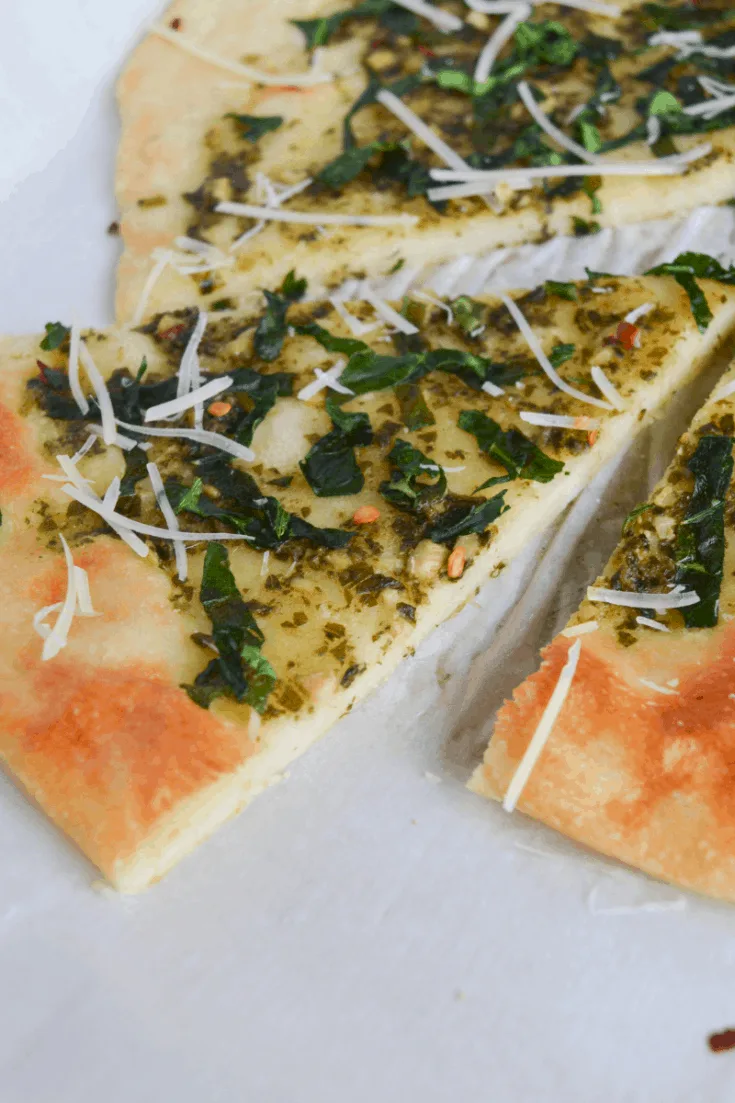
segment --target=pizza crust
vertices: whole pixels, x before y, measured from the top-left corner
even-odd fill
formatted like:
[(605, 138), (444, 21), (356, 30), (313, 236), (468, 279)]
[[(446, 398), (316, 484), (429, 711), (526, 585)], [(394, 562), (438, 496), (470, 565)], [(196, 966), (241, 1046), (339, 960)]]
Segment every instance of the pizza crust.
[[(570, 622), (570, 627), (595, 618), (600, 628), (580, 637), (581, 653), (572, 686), (561, 713), (516, 807), (589, 847), (678, 886), (724, 900), (735, 901), (735, 809), (733, 773), (735, 758), (735, 698), (732, 681), (735, 658), (735, 549), (730, 522), (726, 520), (726, 548), (719, 620), (715, 628), (659, 633), (640, 626), (631, 645), (621, 646), (616, 628), (621, 610), (585, 601)], [(543, 651), (541, 668), (520, 685), (501, 709), (484, 759), (468, 786), (484, 798), (502, 800), (552, 692), (574, 639), (560, 635)], [(677, 454), (711, 421), (735, 414), (733, 395), (716, 402), (711, 396), (678, 446)], [(669, 506), (678, 495), (674, 461), (648, 501)], [(596, 585), (606, 586), (620, 559), (616, 551)], [(713, 395), (735, 380), (734, 364), (716, 385)]]

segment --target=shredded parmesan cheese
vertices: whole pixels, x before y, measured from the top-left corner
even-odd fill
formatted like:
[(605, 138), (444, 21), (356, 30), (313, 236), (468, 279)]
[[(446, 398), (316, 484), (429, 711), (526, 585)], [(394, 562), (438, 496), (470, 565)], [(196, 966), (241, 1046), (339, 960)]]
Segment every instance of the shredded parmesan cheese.
[(312, 225), (345, 225), (368, 226), (414, 225), (419, 217), (406, 214), (378, 216), (351, 214), (314, 213), (293, 211), (226, 201), (218, 204), (215, 210), (220, 213), (259, 220)]
[(678, 695), (678, 691), (667, 687), (661, 686), (654, 682), (643, 678), (638, 678), (639, 682), (646, 687), (664, 695)]
[(439, 308), (446, 312), (447, 316), (447, 320), (449, 324), (453, 324), (454, 320), (454, 313), (451, 306), (447, 303), (440, 299), (420, 290), (412, 290), (408, 293), (413, 297)]
[(598, 602), (630, 608), (643, 609), (653, 609), (657, 611), (663, 611), (688, 607), (698, 603), (700, 599), (697, 593), (693, 591), (688, 591), (677, 588), (668, 593), (650, 593), (628, 592), (596, 587), (589, 587), (587, 591), (587, 599), (592, 602)]
[[(115, 439), (113, 443), (125, 451), (131, 451), (134, 447), (139, 447), (147, 451), (151, 446), (149, 443), (141, 442), (116, 431)], [(103, 437), (103, 431), (102, 426), (93, 423), (86, 426), (91, 435), (92, 440)]]
[(314, 371), (317, 378), (312, 382), (304, 386), (298, 393), (296, 397), (303, 401), (308, 401), (324, 389), (329, 389), (344, 395), (353, 396), (354, 392), (339, 382), (339, 378), (345, 366), (345, 359), (340, 359), (326, 372), (317, 367)]
[(321, 83), (329, 82), (333, 79), (332, 75), (313, 70), (303, 73), (267, 73), (263, 71), (220, 56), (202, 47), (187, 37), (160, 24), (153, 24), (150, 29), (154, 33), (174, 44), (184, 51), (212, 65), (229, 71), (250, 82), (268, 86), (283, 86), (306, 87)]
[(112, 527), (126, 530), (130, 532), (173, 541), (200, 542), (251, 540), (253, 537), (237, 533), (190, 532), (178, 530), (174, 533), (170, 529), (148, 525), (127, 517), (107, 508), (100, 499), (70, 484), (66, 484), (60, 488), (66, 494), (99, 515)]
[(657, 621), (647, 617), (639, 615), (635, 618), (636, 622), (642, 626), (664, 632), (670, 632), (671, 630), (665, 625)]
[(457, 170), (467, 170), (469, 167), (462, 157), (449, 147), (439, 135), (424, 122), (395, 94), (383, 88), (375, 99), (408, 127), (417, 138), (421, 141), (448, 165)]
[(80, 339), (79, 344), (79, 356), (94, 390), (101, 416), (103, 440), (107, 445), (115, 443), (116, 433), (116, 421), (111, 399), (106, 384), (89, 351), (84, 341)]
[(74, 323), (70, 327), (69, 346), (68, 371), (70, 390), (79, 409), (86, 416), (89, 411), (89, 403), (83, 392), (79, 377), (79, 364), (80, 330), (78, 324)]
[(577, 640), (569, 649), (566, 661), (547, 706), (509, 785), (502, 803), (505, 811), (510, 812), (514, 810), (526, 784), (549, 738), (569, 692), (576, 670), (581, 650), (581, 641)]
[(42, 660), (47, 661), (55, 657), (67, 643), (68, 633), (72, 623), (75, 611), (77, 598), (75, 565), (68, 544), (63, 534), (59, 534), (64, 554), (67, 571), (67, 585), (66, 594), (56, 621), (51, 631), (44, 641), (42, 652)]
[(240, 459), (251, 462), (255, 459), (255, 454), (250, 448), (217, 433), (199, 429), (169, 429), (155, 428), (148, 426), (140, 426), (120, 421), (121, 425), (128, 430), (148, 436), (178, 438), (192, 440), (218, 449)]
[(149, 408), (145, 412), (145, 422), (165, 419), (170, 416), (182, 413), (195, 406), (200, 405), (225, 391), (232, 385), (233, 381), (228, 375), (212, 380), (206, 384), (182, 396)]
[(731, 396), (735, 391), (735, 379), (732, 380), (717, 391), (713, 397), (713, 401), (720, 401)]
[(206, 312), (199, 310), (196, 323), (192, 331), (181, 359), (178, 371), (177, 392), (177, 398), (187, 395), (199, 382), (198, 348), (206, 328), (208, 318)]
[(556, 387), (578, 400), (594, 406), (608, 410), (613, 408), (608, 402), (597, 399), (580, 391), (566, 382), (558, 373), (544, 352), (534, 332), (515, 302), (506, 295), (502, 295), (501, 299), (511, 315), (526, 342), (545, 373)]
[(343, 320), (354, 336), (361, 337), (378, 328), (380, 323), (364, 323), (349, 312), (339, 298), (332, 297), (329, 301), (339, 316)]
[(173, 255), (172, 251), (161, 251), (157, 256), (142, 289), (132, 320), (133, 327), (141, 324), (144, 318), (149, 298), (155, 286), (167, 265), (172, 261)]
[(147, 469), (152, 488), (158, 505), (173, 536), (175, 558), (179, 580), (186, 581), (188, 574), (188, 564), (185, 544), (174, 537), (180, 530), (179, 521), (167, 497), (161, 476), (157, 465), (152, 462), (147, 465)]
[(364, 282), (361, 287), (360, 296), (371, 305), (379, 316), (386, 322), (394, 326), (400, 332), (407, 335), (418, 333), (418, 328), (400, 314), (384, 300), (378, 296), (368, 283)]
[(491, 35), (479, 56), (474, 73), (474, 81), (480, 84), (487, 80), (496, 61), (502, 49), (512, 37), (518, 25), (526, 20), (531, 13), (531, 5), (524, 3), (519, 3), (509, 12)]
[[(95, 501), (100, 502), (99, 497), (91, 489), (88, 482), (77, 469), (71, 458), (65, 455), (57, 455), (56, 459), (65, 475), (75, 487), (83, 492)], [(111, 523), (112, 530), (137, 554), (142, 558), (148, 556), (148, 548), (142, 540), (133, 533), (119, 527)]]
[(499, 397), (503, 396), (505, 392), (502, 388), (490, 381), (487, 381), (482, 384), (481, 390), (493, 397)]
[(593, 381), (608, 402), (617, 410), (623, 410), (625, 406), (624, 400), (615, 386), (600, 366), (592, 365), (590, 372)]
[(578, 143), (569, 137), (554, 124), (538, 105), (528, 83), (524, 81), (519, 81), (517, 87), (518, 93), (522, 101), (531, 115), (540, 127), (561, 146), (589, 164), (597, 164), (600, 159), (596, 154), (590, 152)]
[(591, 432), (599, 430), (601, 423), (598, 419), (584, 416), (576, 417), (564, 415), (557, 415), (540, 412), (522, 411), (520, 415), (521, 420), (533, 425), (545, 427), (562, 428)]
[(563, 629), (561, 633), (564, 637), (572, 638), (590, 633), (599, 629), (599, 623), (597, 620), (593, 620)]

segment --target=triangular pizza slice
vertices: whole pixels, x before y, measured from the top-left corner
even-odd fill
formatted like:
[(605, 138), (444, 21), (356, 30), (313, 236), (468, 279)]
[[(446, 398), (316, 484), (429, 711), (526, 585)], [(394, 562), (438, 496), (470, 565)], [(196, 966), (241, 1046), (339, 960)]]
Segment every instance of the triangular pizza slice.
[(135, 892), (149, 884), (246, 803), (395, 667), (430, 630), (461, 607), (541, 531), (700, 366), (735, 324), (735, 288), (707, 280), (685, 289), (670, 275), (551, 284), (503, 298), (337, 304), (301, 301), (306, 285), (292, 274), (251, 313), (181, 311), (156, 315), (141, 327), (85, 332), (50, 322), (44, 338), (7, 338), (0, 348), (0, 535), (3, 641), (0, 645), (0, 754), (11, 774), (119, 889)]
[(542, 667), (519, 686), (499, 714), (483, 765), (477, 768), (469, 786), (479, 794), (503, 801), (507, 810), (517, 808), (586, 845), (672, 883), (723, 899), (735, 901), (735, 502), (732, 479), (735, 436), (735, 364), (724, 375), (678, 445), (670, 466), (652, 493), (625, 521), (622, 538), (604, 571), (566, 627), (544, 651)]
[(228, 298), (247, 307), (252, 290), (277, 285), (294, 266), (325, 288), (350, 277), (381, 277), (403, 265), (407, 273), (464, 254), (480, 254), (494, 248), (674, 215), (732, 198), (735, 145), (735, 87), (731, 79), (735, 26), (733, 9), (719, 0), (666, 4), (577, 0), (556, 4), (405, 0), (278, 0), (177, 0), (131, 58), (118, 87), (123, 128), (116, 175), (124, 250), (118, 276), (118, 318), (139, 320), (147, 310), (211, 304)]

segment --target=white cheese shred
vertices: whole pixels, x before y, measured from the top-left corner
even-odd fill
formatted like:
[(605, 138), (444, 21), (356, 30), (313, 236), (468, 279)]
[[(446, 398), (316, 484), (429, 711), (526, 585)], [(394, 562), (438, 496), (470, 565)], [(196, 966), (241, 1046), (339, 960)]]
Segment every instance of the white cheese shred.
[(638, 681), (643, 685), (662, 695), (678, 695), (678, 691), (658, 684), (645, 678), (639, 678)]
[(220, 213), (260, 220), (321, 226), (334, 225), (352, 225), (368, 227), (372, 226), (413, 225), (418, 221), (418, 216), (403, 214), (379, 216), (292, 211), (234, 202), (226, 201), (219, 203), (215, 209)]
[(600, 623), (596, 620), (592, 620), (563, 629), (560, 634), (568, 638), (572, 638), (591, 633), (598, 630)]
[(601, 424), (599, 419), (584, 416), (576, 417), (564, 415), (557, 415), (540, 412), (522, 411), (520, 415), (521, 420), (536, 426), (571, 429), (588, 432), (598, 430)]
[(656, 304), (648, 302), (632, 310), (625, 316), (624, 321), (630, 324), (635, 324), (654, 309), (655, 305)]
[[(141, 442), (118, 432), (113, 443), (124, 451), (131, 451), (134, 447), (139, 447), (146, 450), (152, 446), (148, 443)], [(87, 426), (93, 440), (103, 436), (103, 431), (102, 426), (92, 423)]]
[(597, 365), (593, 365), (590, 370), (591, 377), (593, 381), (606, 400), (617, 410), (623, 410), (625, 406), (624, 400), (619, 392), (602, 368)]
[(59, 614), (53, 627), (44, 641), (42, 652), (42, 660), (47, 661), (52, 659), (66, 646), (68, 635), (75, 613), (77, 597), (75, 565), (67, 542), (63, 534), (59, 534), (65, 558), (67, 573), (67, 590)]
[(735, 380), (732, 380), (726, 384), (715, 393), (713, 397), (713, 401), (720, 401), (729, 397), (735, 392)]
[(141, 324), (144, 319), (146, 310), (150, 296), (164, 270), (172, 261), (173, 255), (172, 251), (163, 250), (157, 255), (144, 284), (132, 318), (132, 325), (136, 326)]
[(173, 541), (202, 542), (253, 540), (253, 537), (238, 533), (193, 532), (178, 530), (174, 533), (168, 528), (153, 526), (139, 522), (108, 509), (100, 499), (86, 491), (81, 490), (72, 484), (66, 484), (60, 488), (65, 494), (99, 515), (112, 527), (123, 529), (135, 534), (147, 535), (155, 538)]
[(174, 547), (175, 559), (179, 580), (185, 582), (188, 576), (188, 565), (186, 547), (183, 541), (176, 539), (176, 535), (180, 530), (178, 518), (167, 496), (159, 470), (156, 463), (152, 462), (147, 465), (147, 470), (156, 501), (169, 529), (171, 530)]
[(409, 290), (409, 293), (412, 297), (436, 307), (446, 312), (448, 324), (453, 324), (454, 320), (454, 312), (451, 305), (441, 299), (430, 294), (422, 290)]
[(669, 632), (672, 630), (660, 622), (647, 617), (639, 615), (635, 618), (636, 624), (663, 632)]
[(110, 396), (106, 384), (89, 351), (84, 341), (80, 339), (79, 346), (79, 357), (94, 390), (101, 416), (103, 442), (109, 445), (115, 443), (116, 433), (116, 420)]
[(381, 319), (394, 326), (400, 332), (406, 335), (411, 335), (418, 332), (418, 328), (395, 310), (390, 304), (378, 296), (367, 282), (363, 282), (359, 293), (360, 297), (369, 303)]
[[(88, 438), (75, 455), (71, 459), (72, 464), (76, 465), (90, 450), (93, 446), (97, 438), (97, 434), (90, 430)], [(100, 433), (101, 436), (101, 427), (99, 427)]]
[(216, 448), (239, 459), (251, 462), (255, 459), (255, 454), (250, 448), (217, 433), (199, 429), (170, 429), (156, 428), (149, 426), (140, 426), (120, 421), (121, 425), (128, 430), (142, 434), (146, 436), (188, 439)]
[(684, 608), (698, 603), (700, 599), (696, 592), (683, 590), (678, 588), (668, 593), (650, 593), (628, 592), (597, 587), (589, 587), (587, 591), (587, 599), (592, 602), (597, 602), (637, 609), (652, 609), (658, 611)]
[(199, 372), (198, 349), (206, 328), (208, 317), (206, 312), (199, 310), (197, 320), (185, 348), (179, 365), (177, 385), (177, 398), (184, 396), (197, 386), (199, 381)]
[(333, 79), (332, 75), (313, 70), (302, 73), (269, 73), (220, 56), (202, 47), (184, 35), (159, 24), (153, 24), (150, 29), (154, 33), (177, 46), (182, 50), (214, 66), (231, 72), (250, 82), (268, 86), (281, 86), (306, 87), (321, 83), (329, 82)]
[(501, 298), (522, 335), (543, 370), (550, 380), (559, 389), (582, 402), (608, 410), (613, 408), (608, 402), (597, 399), (580, 391), (566, 382), (558, 373), (544, 352), (534, 332), (521, 311), (512, 299), (505, 294)]
[(482, 391), (493, 397), (500, 397), (504, 395), (504, 389), (490, 381), (485, 381), (481, 387)]
[(531, 6), (526, 3), (519, 3), (508, 13), (489, 38), (479, 55), (474, 73), (474, 81), (480, 84), (487, 80), (502, 49), (512, 37), (518, 25), (526, 20), (531, 13)]
[(316, 379), (302, 388), (295, 397), (302, 401), (308, 401), (325, 389), (329, 389), (344, 395), (353, 396), (355, 392), (339, 382), (339, 378), (345, 366), (345, 359), (340, 359), (326, 372), (317, 367), (314, 371)]
[(121, 484), (120, 479), (117, 475), (108, 486), (102, 498), (103, 505), (107, 508), (113, 510), (115, 509), (119, 499)]
[(540, 721), (512, 778), (502, 802), (505, 812), (513, 811), (550, 736), (567, 697), (575, 674), (581, 650), (581, 641), (577, 640), (569, 648), (566, 662)]
[(74, 322), (70, 329), (69, 346), (68, 373), (70, 389), (78, 407), (83, 414), (87, 415), (89, 411), (89, 403), (82, 389), (79, 376), (80, 327)]
[(213, 398), (225, 391), (232, 386), (233, 380), (228, 376), (223, 376), (212, 380), (206, 384), (179, 397), (149, 408), (145, 412), (145, 422), (164, 419), (170, 416), (182, 413)]
[(343, 301), (333, 296), (329, 301), (339, 316), (353, 335), (357, 337), (361, 337), (379, 328), (379, 323), (375, 322), (371, 323), (365, 323), (350, 313), (346, 308)]
[(597, 155), (589, 151), (569, 137), (554, 124), (536, 102), (532, 90), (526, 81), (519, 81), (517, 87), (518, 93), (523, 103), (538, 125), (553, 139), (564, 148), (589, 164), (597, 164), (600, 159)]
[[(71, 484), (86, 495), (99, 503), (101, 500), (97, 494), (92, 491), (87, 480), (79, 472), (70, 457), (63, 455), (57, 455), (56, 459)], [(115, 533), (137, 554), (142, 558), (148, 556), (148, 547), (141, 539), (132, 532), (108, 522)], [(62, 485), (61, 490), (66, 489)]]
[(75, 573), (76, 587), (77, 611), (80, 615), (91, 617), (99, 615), (94, 610), (87, 571), (76, 564), (74, 568)]
[(430, 127), (421, 119), (398, 97), (390, 91), (382, 89), (375, 99), (408, 127), (417, 138), (421, 141), (449, 166), (457, 170), (465, 170), (469, 167), (466, 161), (461, 157)]

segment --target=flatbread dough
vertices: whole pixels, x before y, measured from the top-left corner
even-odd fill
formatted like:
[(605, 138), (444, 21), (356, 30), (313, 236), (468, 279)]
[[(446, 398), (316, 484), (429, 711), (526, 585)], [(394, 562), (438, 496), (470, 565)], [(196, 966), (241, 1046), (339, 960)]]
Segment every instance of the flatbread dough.
[[(309, 539), (275, 539), (267, 553), (234, 538), (229, 545), (229, 567), (265, 639), (262, 651), (278, 677), (261, 718), (248, 704), (221, 695), (205, 710), (180, 687), (192, 684), (213, 657), (210, 619), (198, 596), (205, 547), (189, 547), (187, 582), (178, 582), (171, 541), (150, 538), (147, 558), (138, 558), (92, 509), (68, 497), (56, 456), (73, 456), (87, 439), (87, 419), (76, 412), (67, 381), (68, 346), (57, 331), (52, 351), (40, 349), (38, 338), (7, 338), (0, 344), (0, 479), (3, 633), (0, 655), (0, 755), (14, 778), (120, 891), (138, 891), (156, 879), (263, 788), (398, 664), (430, 630), (457, 610), (547, 524), (695, 371), (735, 322), (735, 290), (702, 282), (715, 318), (704, 334), (698, 332), (683, 290), (671, 278), (605, 279), (602, 294), (589, 282), (561, 289), (517, 295), (516, 301), (546, 351), (566, 344), (568, 360), (558, 370), (599, 401), (587, 365), (600, 359), (625, 404), (622, 412), (591, 407), (557, 389), (540, 369), (503, 305), (492, 299), (475, 305), (477, 326), (468, 337), (443, 307), (412, 304), (419, 334), (389, 338), (381, 325), (365, 338), (379, 354), (393, 355), (404, 341), (474, 353), (522, 376), (494, 398), (451, 372), (434, 371), (420, 382), (420, 394), (435, 424), (408, 432), (395, 390), (375, 391), (347, 401), (345, 409), (369, 414), (375, 441), (355, 450), (366, 485), (352, 496), (316, 497), (300, 472), (299, 460), (329, 428), (324, 391), (308, 401), (281, 396), (253, 434), (254, 462), (233, 466), (254, 476), (262, 493), (282, 503), (272, 530), (282, 534), (288, 514), (354, 533), (348, 547), (332, 551)], [(430, 464), (446, 465), (449, 495), (436, 508), (466, 501), (480, 483), (505, 474), (504, 466), (479, 451), (475, 438), (456, 424), (461, 410), (480, 411), (535, 441), (547, 458), (563, 461), (565, 469), (544, 483), (520, 477), (475, 496), (477, 503), (503, 492), (509, 508), (483, 531), (438, 544), (426, 538), (423, 524), (389, 504), (377, 488), (390, 474), (389, 452), (397, 439), (413, 442)], [(166, 526), (143, 465), (155, 461), (165, 482), (192, 487), (199, 472), (209, 504), (225, 499), (206, 488), (217, 450), (152, 436), (147, 454), (97, 442), (76, 464), (90, 491), (104, 496), (115, 477), (130, 477), (116, 511), (137, 523)], [(129, 409), (134, 377), (146, 358), (145, 384), (175, 377), (195, 326), (195, 310), (157, 316), (141, 332), (123, 327), (85, 334), (86, 344), (120, 410)], [(257, 313), (211, 315), (198, 352), (205, 378), (254, 366), (267, 378), (274, 371), (293, 374), (293, 396), (337, 359), (309, 336), (290, 329), (279, 358), (266, 365), (252, 353)], [(68, 582), (60, 536), (65, 536), (75, 564), (87, 572), (95, 616), (73, 618), (65, 647), (45, 662), (33, 619), (42, 608), (63, 602)], [(600, 417), (599, 433), (533, 427), (519, 417), (522, 410)], [(349, 336), (338, 314), (327, 303), (304, 303), (290, 308), (289, 326), (316, 323), (334, 335)], [(641, 348), (605, 345), (622, 316), (647, 303), (651, 308), (640, 321)], [(203, 520), (186, 508), (177, 519), (186, 530), (232, 532), (234, 523)], [(204, 415), (204, 429), (227, 432), (222, 406)], [(448, 578), (451, 546), (465, 553), (465, 570)], [(356, 509), (369, 506), (381, 514), (372, 524), (355, 524)], [(349, 307), (364, 326), (377, 320), (365, 302)], [(190, 426), (190, 411), (164, 427)]]
[[(469, 73), (499, 19), (468, 10), (460, 0), (445, 0), (441, 7), (466, 19), (464, 32), (445, 35), (417, 16), (420, 39), (392, 36), (373, 19), (348, 21), (318, 54), (317, 72), (338, 74), (332, 81), (291, 88), (287, 83), (310, 71), (304, 36), (290, 21), (310, 19), (350, 7), (348, 0), (282, 0), (265, 8), (259, 0), (175, 0), (161, 24), (169, 38), (153, 33), (137, 48), (118, 85), (122, 132), (116, 179), (124, 249), (118, 273), (117, 316), (124, 321), (143, 316), (144, 309), (172, 308), (229, 297), (244, 306), (254, 288), (276, 285), (293, 266), (307, 272), (313, 284), (335, 286), (347, 277), (380, 277), (402, 263), (413, 269), (460, 255), (592, 229), (678, 215), (704, 203), (716, 203), (733, 198), (734, 128), (677, 136), (661, 152), (711, 144), (711, 151), (680, 175), (621, 177), (587, 178), (538, 182), (527, 192), (501, 187), (495, 211), (482, 197), (451, 199), (442, 210), (389, 177), (388, 154), (376, 154), (367, 168), (338, 190), (312, 187), (282, 203), (283, 210), (310, 214), (388, 216), (399, 220), (388, 227), (328, 226), (271, 223), (231, 253), (233, 241), (258, 225), (253, 219), (216, 213), (216, 202), (230, 200), (270, 206), (277, 192), (315, 176), (342, 150), (344, 118), (366, 86), (368, 69), (386, 86), (445, 57)], [(570, 137), (581, 138), (575, 114), (594, 95), (602, 96), (593, 123), (603, 140), (615, 138), (646, 122), (635, 103), (649, 103), (658, 85), (631, 79), (630, 74), (677, 58), (677, 46), (667, 44), (639, 52), (658, 23), (639, 14), (642, 5), (628, 4), (620, 20), (551, 4), (533, 8), (532, 25), (554, 20), (577, 41), (597, 42), (595, 60), (578, 58), (572, 67), (533, 63), (522, 76), (547, 97), (540, 105)], [(532, 165), (547, 162), (561, 147), (536, 128), (527, 109), (514, 96), (484, 129), (473, 130), (472, 97), (428, 82), (402, 98), (464, 160), (475, 150), (504, 150), (516, 137), (527, 143)], [(406, 142), (410, 130), (383, 106), (373, 104), (354, 115), (356, 144)], [(282, 77), (285, 86), (258, 86), (188, 51), (189, 45), (234, 64), (241, 60)], [(676, 94), (679, 78), (691, 76), (689, 98), (709, 98), (693, 77), (727, 61), (678, 60), (664, 84)], [(254, 141), (244, 139), (230, 113), (283, 118), (283, 125)], [(173, 242), (183, 234), (215, 245), (207, 272)], [(416, 138), (410, 140), (410, 165), (420, 174), (445, 165)], [(606, 161), (656, 161), (644, 140), (603, 155)], [(617, 35), (624, 43), (623, 56), (605, 63), (601, 60)], [(605, 72), (620, 81), (621, 95), (597, 85)], [(732, 13), (722, 12), (718, 31), (733, 24)], [(700, 126), (725, 125), (731, 111)], [(579, 160), (562, 149), (564, 163)], [(508, 163), (528, 164), (523, 154)], [(424, 187), (413, 175), (411, 189)]]
[[(635, 619), (646, 612), (585, 600), (564, 631), (544, 650), (542, 667), (519, 686), (500, 712), (483, 763), (474, 774), (469, 787), (486, 798), (503, 799), (536, 728), (572, 646), (579, 640), (581, 651), (569, 694), (517, 803), (520, 810), (588, 846), (674, 884), (725, 900), (735, 901), (735, 817), (733, 767), (735, 760), (735, 694), (732, 687), (735, 656), (735, 543), (733, 539), (733, 484), (725, 499), (725, 556), (718, 617), (715, 627), (685, 627), (681, 612), (647, 613), (670, 631), (662, 631)], [(643, 510), (629, 521), (622, 541), (595, 586), (620, 589), (665, 590), (664, 578), (673, 578), (677, 533), (692, 494), (693, 478), (687, 463), (702, 437), (734, 435), (735, 391), (717, 397), (735, 384), (735, 364), (725, 374), (678, 445), (675, 458)], [(595, 620), (596, 631), (574, 637), (576, 627)]]

